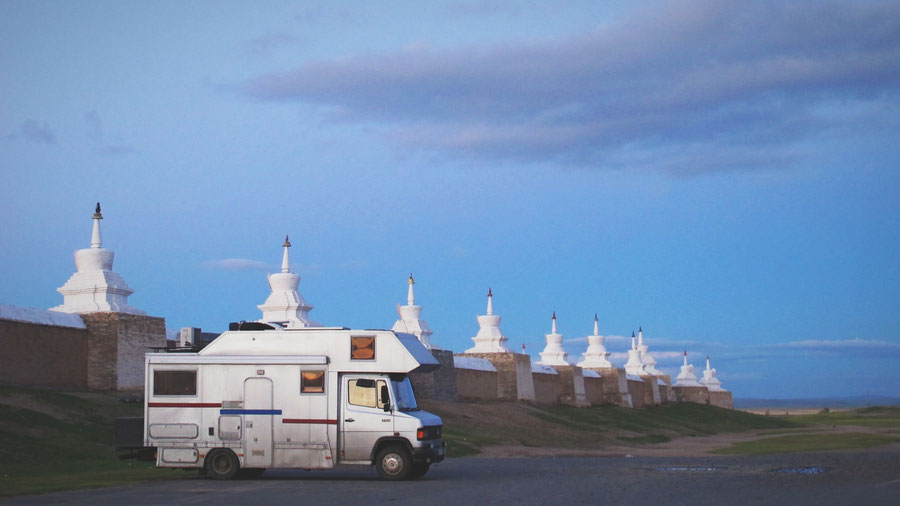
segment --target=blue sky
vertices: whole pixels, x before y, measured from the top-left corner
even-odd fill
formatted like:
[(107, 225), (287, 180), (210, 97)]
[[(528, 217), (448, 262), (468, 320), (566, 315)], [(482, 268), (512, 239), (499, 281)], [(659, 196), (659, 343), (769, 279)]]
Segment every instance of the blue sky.
[(900, 386), (900, 99), (900, 6), (895, 2), (496, 2), (225, 2), (1, 1), (0, 6), (0, 242), (0, 303), (47, 308), (62, 302), (57, 290), (74, 271), (71, 253), (89, 245), (92, 205), (103, 202), (104, 245), (116, 251), (115, 268), (136, 291), (130, 303), (167, 320), (167, 326), (223, 330), (229, 321), (257, 318), (268, 291), (264, 275), (279, 263), (283, 236), (291, 234), (294, 269), (318, 322), (355, 327), (390, 327), (406, 294), (406, 276), (415, 273), (418, 299), (438, 345), (460, 352), (469, 347), (490, 286), (511, 347), (539, 353), (554, 309), (571, 358), (583, 352), (595, 312), (612, 352), (625, 352), (627, 336), (641, 325), (662, 369), (675, 373), (685, 347), (697, 368), (708, 352), (726, 387), (743, 397), (783, 397), (897, 393)]

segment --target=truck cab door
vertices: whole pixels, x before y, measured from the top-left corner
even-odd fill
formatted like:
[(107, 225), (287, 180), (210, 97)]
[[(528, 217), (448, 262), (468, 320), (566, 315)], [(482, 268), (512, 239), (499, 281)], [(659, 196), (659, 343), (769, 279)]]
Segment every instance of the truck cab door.
[(340, 418), (341, 430), (341, 461), (346, 462), (370, 463), (372, 451), (377, 441), (382, 437), (393, 435), (394, 423), (390, 402), (389, 383), (387, 378), (355, 375), (345, 375), (342, 379), (342, 413)]

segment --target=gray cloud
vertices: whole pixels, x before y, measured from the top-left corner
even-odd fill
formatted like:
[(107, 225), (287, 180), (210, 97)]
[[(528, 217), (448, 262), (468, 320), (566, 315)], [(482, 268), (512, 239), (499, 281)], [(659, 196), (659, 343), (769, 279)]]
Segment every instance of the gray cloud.
[(236, 271), (251, 270), (258, 270), (271, 271), (280, 270), (280, 266), (276, 266), (265, 262), (250, 259), (234, 258), (215, 260), (205, 262), (201, 265), (206, 268), (230, 270)]
[[(852, 4), (824, 2), (733, 2), (710, 0), (698, 2), (674, 2), (636, 12), (616, 24), (566, 38), (444, 50), (417, 47), (389, 53), (311, 62), (293, 70), (258, 76), (240, 85), (242, 93), (263, 100), (308, 102), (333, 107), (335, 120), (382, 123), (382, 134), (396, 143), (479, 158), (542, 162), (552, 160), (611, 168), (643, 168), (688, 174), (726, 169), (784, 167), (800, 156), (794, 146), (802, 140), (850, 121), (840, 113), (847, 101), (861, 100), (895, 106), (900, 82), (900, 4), (872, 2)], [(830, 110), (827, 120), (818, 112)]]
[(96, 110), (87, 111), (83, 116), (86, 124), (86, 132), (89, 139), (98, 140), (103, 137), (103, 131), (102, 122), (100, 117)]
[(56, 135), (47, 124), (40, 124), (34, 120), (30, 119), (23, 122), (20, 126), (18, 130), (6, 136), (7, 139), (16, 139), (20, 138), (34, 142), (49, 145), (55, 145), (57, 142)]

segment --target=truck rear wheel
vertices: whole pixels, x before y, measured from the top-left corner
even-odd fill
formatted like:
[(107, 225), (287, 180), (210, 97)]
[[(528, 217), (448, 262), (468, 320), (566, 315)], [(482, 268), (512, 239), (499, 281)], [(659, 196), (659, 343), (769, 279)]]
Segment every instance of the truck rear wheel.
[(409, 454), (404, 448), (397, 446), (387, 446), (378, 452), (375, 461), (375, 466), (380, 477), (387, 480), (403, 480), (408, 478), (411, 474), (413, 469), (412, 460)]
[(238, 473), (240, 469), (240, 465), (237, 456), (229, 449), (216, 449), (209, 452), (205, 460), (205, 464), (206, 476), (213, 479), (222, 480), (228, 480), (234, 478)]

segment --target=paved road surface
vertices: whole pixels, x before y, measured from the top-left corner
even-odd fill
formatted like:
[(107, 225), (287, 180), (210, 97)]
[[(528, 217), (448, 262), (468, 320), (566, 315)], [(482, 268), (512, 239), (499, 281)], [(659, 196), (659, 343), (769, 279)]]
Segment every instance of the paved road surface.
[[(379, 481), (369, 469), (350, 468), (327, 471), (267, 471), (260, 479), (218, 482), (198, 478), (192, 472), (180, 480), (94, 490), (9, 498), (0, 502), (16, 504), (201, 504), (417, 504), (439, 505), (530, 504), (641, 504), (646, 505), (697, 504), (900, 504), (900, 448), (891, 450), (762, 456), (684, 458), (664, 457), (616, 458), (451, 459), (433, 468), (427, 476), (420, 481), (394, 483)], [(182, 471), (159, 470), (163, 473)]]

